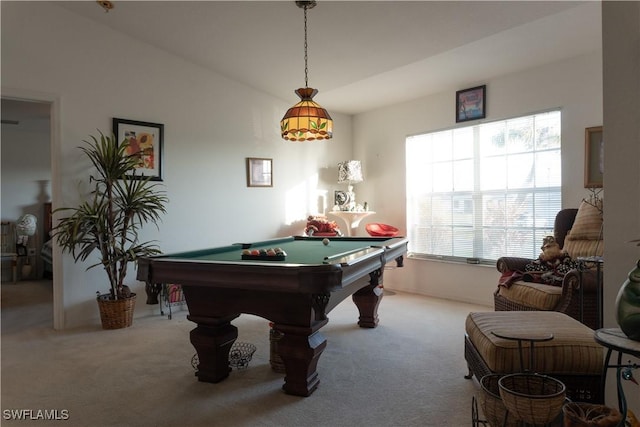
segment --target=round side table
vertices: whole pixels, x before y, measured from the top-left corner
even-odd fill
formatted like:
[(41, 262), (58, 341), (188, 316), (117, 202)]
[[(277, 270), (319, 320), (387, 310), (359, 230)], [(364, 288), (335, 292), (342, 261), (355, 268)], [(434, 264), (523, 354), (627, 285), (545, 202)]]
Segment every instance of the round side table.
[[(616, 368), (618, 409), (622, 415), (622, 420), (618, 427), (624, 427), (627, 410), (627, 404), (625, 394), (622, 385), (622, 377), (625, 372), (630, 374), (631, 370), (638, 369), (640, 365), (633, 363), (622, 364), (622, 355), (625, 354), (640, 358), (640, 342), (629, 339), (619, 328), (604, 328), (595, 331), (594, 336), (595, 341), (607, 349), (602, 376), (602, 396), (604, 396), (605, 385), (607, 370), (610, 368)], [(616, 364), (610, 364), (611, 355), (614, 350), (618, 353)]]

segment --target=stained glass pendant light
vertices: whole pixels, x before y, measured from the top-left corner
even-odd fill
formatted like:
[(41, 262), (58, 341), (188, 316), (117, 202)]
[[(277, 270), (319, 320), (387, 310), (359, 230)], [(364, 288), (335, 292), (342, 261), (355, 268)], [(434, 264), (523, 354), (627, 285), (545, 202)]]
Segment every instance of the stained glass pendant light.
[(307, 10), (313, 8), (316, 4), (315, 0), (309, 1), (296, 1), (296, 5), (304, 10), (304, 50), (305, 72), (305, 87), (294, 91), (302, 100), (296, 104), (287, 111), (280, 123), (282, 139), (295, 142), (304, 141), (323, 140), (332, 138), (332, 134), (333, 120), (327, 111), (312, 99), (317, 94), (318, 90), (313, 88), (308, 87), (308, 64), (307, 21)]

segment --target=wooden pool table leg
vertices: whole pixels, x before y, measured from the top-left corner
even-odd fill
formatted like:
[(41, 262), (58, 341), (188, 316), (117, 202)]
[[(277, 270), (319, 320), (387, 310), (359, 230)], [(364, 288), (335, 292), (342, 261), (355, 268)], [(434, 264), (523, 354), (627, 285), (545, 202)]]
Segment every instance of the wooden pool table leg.
[(198, 326), (190, 332), (190, 340), (197, 352), (198, 356), (198, 365), (196, 375), (199, 381), (216, 383), (221, 381), (228, 377), (231, 370), (228, 358), (230, 349), (238, 336), (238, 329), (229, 322), (240, 315), (234, 315), (223, 318), (199, 318), (196, 316), (188, 316), (188, 319), (198, 324)]
[(370, 274), (370, 283), (353, 294), (352, 298), (358, 309), (360, 314), (358, 324), (360, 327), (367, 328), (375, 328), (378, 324), (379, 321), (377, 311), (383, 295), (382, 282), (382, 270), (376, 270)]
[(282, 388), (288, 394), (307, 397), (313, 393), (319, 384), (317, 365), (319, 359), (327, 344), (326, 338), (320, 333), (319, 329), (326, 324), (327, 319), (316, 323), (311, 327), (301, 327), (275, 324), (274, 328), (283, 334), (278, 344), (278, 352), (285, 366), (285, 382)]

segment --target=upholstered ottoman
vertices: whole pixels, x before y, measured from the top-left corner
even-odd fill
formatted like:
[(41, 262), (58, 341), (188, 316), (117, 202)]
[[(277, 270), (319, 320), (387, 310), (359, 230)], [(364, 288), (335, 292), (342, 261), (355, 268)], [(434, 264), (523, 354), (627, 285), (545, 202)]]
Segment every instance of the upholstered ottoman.
[[(497, 312), (473, 312), (467, 316), (465, 324), (465, 356), (469, 369), (468, 379), (475, 375), (478, 380), (485, 375), (494, 373), (503, 374), (522, 372), (518, 341), (500, 337), (527, 337), (532, 339), (552, 335), (554, 339), (535, 343), (533, 357), (534, 371), (551, 376), (563, 382), (567, 388), (567, 397), (574, 401), (602, 403), (601, 378), (603, 366), (603, 348), (594, 341), (594, 331), (571, 317), (559, 312), (535, 311), (501, 311)], [(528, 341), (522, 342), (524, 370), (529, 370), (530, 359), (531, 355)]]

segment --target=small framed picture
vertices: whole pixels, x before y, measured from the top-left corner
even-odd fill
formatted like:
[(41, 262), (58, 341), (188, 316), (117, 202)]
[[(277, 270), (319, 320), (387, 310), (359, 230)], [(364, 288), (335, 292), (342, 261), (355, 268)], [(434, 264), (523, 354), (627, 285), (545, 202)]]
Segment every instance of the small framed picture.
[(483, 85), (467, 89), (456, 91), (456, 122), (463, 122), (471, 120), (481, 119), (486, 117), (486, 85)]
[(341, 208), (347, 205), (349, 201), (350, 198), (348, 193), (344, 191), (340, 190), (335, 190), (334, 193), (334, 204), (335, 206), (339, 206)]
[(246, 158), (247, 180), (247, 187), (273, 187), (272, 174), (272, 159), (266, 158)]
[(139, 160), (135, 172), (134, 178), (139, 179), (150, 177), (150, 180), (157, 181), (162, 181), (163, 161), (163, 142), (164, 126), (163, 124), (130, 120), (118, 118), (113, 118), (113, 133), (119, 143), (126, 141), (129, 145), (126, 153), (137, 156)]
[(603, 126), (598, 126), (596, 127), (590, 127), (585, 129), (585, 160), (584, 183), (584, 188), (599, 188), (603, 187), (604, 157)]

